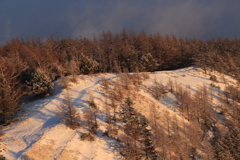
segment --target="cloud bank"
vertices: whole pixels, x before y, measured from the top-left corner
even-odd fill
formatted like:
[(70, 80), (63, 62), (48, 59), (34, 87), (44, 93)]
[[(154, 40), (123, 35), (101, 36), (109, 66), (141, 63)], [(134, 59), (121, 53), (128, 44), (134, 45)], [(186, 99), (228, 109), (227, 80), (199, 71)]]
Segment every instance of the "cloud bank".
[(1, 0), (0, 3), (0, 16), (1, 20), (0, 25), (0, 43), (8, 41), (13, 37), (19, 36), (23, 38), (34, 36), (38, 36), (45, 38), (51, 35), (57, 36), (61, 38), (68, 36), (76, 37), (81, 35), (85, 37), (92, 38), (93, 34), (98, 35), (105, 31), (109, 30), (114, 33), (119, 33), (123, 29), (129, 30), (132, 29), (137, 33), (143, 30), (148, 34), (153, 34), (157, 32), (161, 34), (173, 34), (178, 37), (187, 38), (196, 38), (206, 40), (219, 37), (240, 38), (240, 20), (240, 0), (234, 0), (230, 1), (222, 0), (211, 0), (213, 1), (203, 0), (199, 1), (193, 0), (153, 0), (149, 1), (141, 0), (95, 0), (91, 1), (81, 0), (73, 0), (69, 1), (63, 0), (44, 0), (38, 1), (26, 0), (16, 1), (18, 0), (8, 1)]

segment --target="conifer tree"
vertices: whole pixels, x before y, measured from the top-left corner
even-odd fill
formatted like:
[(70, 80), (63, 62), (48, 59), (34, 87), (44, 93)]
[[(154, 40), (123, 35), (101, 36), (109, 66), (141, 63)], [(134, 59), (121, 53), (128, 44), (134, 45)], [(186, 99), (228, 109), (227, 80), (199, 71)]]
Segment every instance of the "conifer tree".
[(86, 56), (81, 53), (79, 57), (79, 66), (81, 73), (85, 74), (94, 73), (98, 71), (99, 69), (99, 64), (94, 60), (93, 60)]
[(124, 130), (126, 134), (132, 137), (135, 141), (135, 147), (134, 145), (135, 150), (138, 150), (139, 149), (139, 145), (136, 144), (139, 143), (140, 143), (142, 147), (141, 149), (145, 154), (144, 156), (143, 153), (139, 152), (138, 155), (140, 157), (145, 157), (145, 159), (149, 159), (153, 160), (157, 159), (157, 155), (151, 139), (151, 134), (149, 129), (148, 128), (148, 123), (145, 117), (141, 116), (136, 112), (132, 106), (133, 106), (133, 102), (132, 102), (131, 98), (127, 98), (123, 107), (122, 108), (120, 119), (124, 122)]
[(155, 148), (153, 145), (153, 143), (151, 139), (151, 134), (149, 129), (148, 128), (148, 123), (145, 117), (141, 117), (140, 120), (140, 124), (141, 128), (140, 133), (140, 137), (139, 141), (143, 144), (143, 150), (145, 153), (145, 159), (156, 160), (157, 158), (158, 157), (156, 153)]
[(132, 107), (133, 103), (131, 99), (131, 98), (128, 97), (125, 101), (125, 103), (122, 107), (122, 111), (121, 109), (120, 114), (121, 120), (125, 123), (127, 123), (128, 119), (131, 118), (131, 115), (134, 114), (134, 108)]
[(142, 55), (139, 61), (139, 71), (148, 71), (150, 72), (156, 70), (158, 67), (159, 66), (156, 60), (152, 57), (151, 53), (146, 54)]
[(127, 68), (129, 72), (137, 72), (139, 71), (138, 67), (139, 69), (139, 60), (137, 52), (134, 51), (136, 50), (133, 50), (129, 51), (129, 52), (126, 58), (123, 66)]
[[(138, 144), (139, 134), (140, 133), (139, 131), (140, 129), (138, 116), (133, 107), (133, 103), (131, 99), (132, 98), (127, 98), (124, 105), (123, 105), (121, 110), (120, 113), (120, 119), (122, 120), (124, 127), (124, 131), (126, 135), (130, 138), (132, 142), (129, 145), (128, 142), (124, 143), (125, 147), (126, 157), (135, 157), (135, 159), (138, 159), (142, 154), (141, 154), (139, 145), (136, 144)], [(137, 156), (138, 158), (136, 158)]]
[(51, 80), (48, 75), (41, 70), (42, 69), (37, 69), (32, 75), (33, 78), (32, 79), (30, 82), (26, 81), (26, 86), (28, 89), (28, 93), (29, 95), (46, 94), (51, 90), (53, 89), (54, 85), (51, 81)]

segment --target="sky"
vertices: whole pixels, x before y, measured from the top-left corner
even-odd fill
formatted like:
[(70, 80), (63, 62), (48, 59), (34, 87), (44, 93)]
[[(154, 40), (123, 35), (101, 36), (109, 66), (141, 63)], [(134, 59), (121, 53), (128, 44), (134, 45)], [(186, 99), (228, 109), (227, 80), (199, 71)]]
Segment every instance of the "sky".
[(113, 33), (119, 33), (124, 29), (128, 31), (132, 29), (136, 34), (143, 30), (148, 34), (160, 33), (162, 35), (166, 34), (170, 35), (174, 34), (177, 38), (195, 38), (203, 40), (207, 40), (220, 37), (223, 38), (240, 38), (240, 0), (147, 0), (60, 0), (0, 0), (0, 45), (14, 37), (25, 38), (40, 36), (43, 40), (52, 35), (56, 37), (63, 38), (70, 36), (74, 38), (80, 36), (90, 38), (94, 35), (98, 36), (105, 31), (110, 31)]

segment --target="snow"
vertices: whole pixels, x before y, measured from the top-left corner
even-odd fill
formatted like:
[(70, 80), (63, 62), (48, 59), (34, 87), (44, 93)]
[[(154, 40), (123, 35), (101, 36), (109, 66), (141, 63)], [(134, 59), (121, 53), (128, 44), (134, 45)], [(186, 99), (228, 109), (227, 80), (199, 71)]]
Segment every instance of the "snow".
[[(105, 117), (103, 113), (104, 111), (101, 100), (104, 99), (104, 95), (101, 89), (101, 77), (103, 76), (107, 79), (111, 80), (111, 82), (115, 82), (118, 76), (114, 74), (102, 74), (97, 76), (85, 76), (84, 80), (79, 78), (77, 84), (71, 84), (69, 89), (64, 89), (63, 90), (59, 80), (55, 82), (55, 88), (54, 92), (51, 96), (47, 97), (27, 103), (23, 108), (25, 112), (21, 113), (19, 121), (8, 126), (3, 130), (5, 134), (2, 140), (6, 144), (6, 151), (4, 155), (7, 159), (12, 160), (28, 158), (33, 159), (44, 159), (48, 160), (53, 159), (96, 159), (100, 160), (115, 159), (124, 159), (115, 149), (115, 144), (119, 143), (115, 140), (101, 135), (106, 129)], [(100, 125), (99, 134), (95, 136), (95, 140), (90, 142), (81, 140), (80, 136), (88, 131), (83, 127), (73, 130), (66, 127), (55, 114), (57, 106), (61, 103), (64, 96), (68, 91), (74, 105), (80, 113), (84, 113), (88, 105), (88, 100), (90, 95), (97, 99), (100, 107), (100, 112), (97, 118), (98, 122)], [(191, 90), (193, 91), (204, 84), (209, 86), (209, 84), (213, 82), (209, 80), (210, 74), (204, 74), (202, 68), (190, 67), (172, 71), (161, 71), (149, 73), (150, 79), (145, 81), (143, 85), (148, 86), (153, 84), (155, 79), (166, 85), (169, 79), (185, 86), (191, 86)], [(173, 117), (177, 117), (178, 121), (185, 121), (177, 112), (174, 107), (175, 97), (172, 93), (167, 93), (161, 101), (157, 101), (148, 93), (142, 87), (140, 91), (135, 94), (139, 95), (136, 98), (136, 110), (147, 117), (150, 117), (149, 112), (151, 104), (156, 104), (159, 115), (162, 114), (168, 113)], [(231, 84), (235, 84), (236, 82), (232, 77), (225, 75), (225, 79)], [(216, 84), (219, 85), (221, 91), (226, 86), (221, 82)], [(219, 73), (210, 73), (217, 76), (218, 79), (221, 80)], [(217, 92), (214, 97), (217, 105)]]

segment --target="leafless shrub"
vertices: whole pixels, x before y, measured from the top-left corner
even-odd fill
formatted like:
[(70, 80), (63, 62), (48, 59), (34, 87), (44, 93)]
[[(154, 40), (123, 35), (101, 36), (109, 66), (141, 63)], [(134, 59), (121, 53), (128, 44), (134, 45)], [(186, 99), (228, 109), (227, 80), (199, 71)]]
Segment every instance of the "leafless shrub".
[(127, 90), (130, 90), (131, 88), (132, 81), (130, 79), (128, 74), (123, 74), (119, 79), (120, 83), (122, 87), (123, 88)]
[(4, 134), (5, 136), (5, 133), (3, 131), (3, 126), (0, 126), (0, 141), (3, 139), (1, 139)]
[(64, 77), (62, 76), (60, 80), (60, 82), (62, 85), (64, 89), (68, 89), (69, 87), (69, 78), (68, 77)]
[(82, 74), (79, 75), (80, 80), (85, 80), (86, 79), (84, 75)]
[(138, 73), (134, 73), (130, 75), (129, 76), (129, 77), (131, 80), (133, 84), (133, 85), (138, 86), (142, 84), (142, 78), (140, 74)]
[(213, 83), (210, 83), (210, 86), (214, 88), (220, 89), (220, 86)]
[(156, 100), (162, 100), (160, 99), (164, 96), (163, 95), (167, 93), (167, 91), (165, 87), (160, 83), (162, 82), (157, 82), (157, 81), (155, 78), (154, 85), (148, 88), (148, 89), (152, 95)]
[(97, 110), (97, 106), (95, 102), (93, 97), (91, 95), (88, 101), (89, 106), (93, 109)]
[(209, 94), (209, 92), (206, 86), (204, 84), (201, 88), (200, 86), (199, 89), (195, 91), (194, 96), (193, 94), (194, 101), (194, 105), (196, 109), (192, 111), (195, 112), (195, 117), (197, 118), (197, 122), (203, 127), (201, 128), (205, 130), (205, 131), (212, 128), (215, 125), (216, 121), (216, 116), (214, 112), (213, 111), (211, 98)]
[(169, 91), (169, 92), (173, 93), (174, 91), (174, 85), (173, 81), (169, 78), (167, 84), (166, 85)]
[(28, 155), (24, 154), (25, 155), (21, 156), (20, 160), (34, 160), (34, 159), (29, 157)]
[(110, 106), (113, 110), (113, 121), (116, 121), (116, 112), (118, 105), (116, 104), (116, 100), (112, 97), (110, 97)]
[(88, 129), (89, 129), (89, 132), (93, 134), (97, 134), (97, 130), (98, 126), (96, 118), (97, 117), (97, 113), (95, 109), (91, 108), (89, 108), (84, 115), (84, 119), (86, 120)]
[(107, 131), (104, 132), (103, 135), (106, 136), (116, 139), (118, 139), (118, 129), (111, 124), (109, 124), (107, 128)]
[(201, 141), (203, 140), (201, 140), (203, 136), (203, 133), (201, 129), (199, 128), (198, 124), (194, 123), (190, 123), (190, 126), (188, 127), (186, 133), (187, 131), (187, 137), (189, 140), (191, 145), (189, 145), (189, 155), (191, 159), (197, 159), (199, 152), (198, 154), (197, 149), (201, 147)]
[(93, 76), (96, 77), (100, 77), (101, 73), (94, 73)]
[(211, 75), (209, 79), (212, 81), (217, 82), (218, 82), (217, 77), (215, 75)]
[(154, 103), (151, 104), (150, 113), (150, 121), (153, 129), (156, 134), (158, 123), (159, 122), (157, 122), (159, 118), (159, 115), (156, 104)]
[(94, 141), (95, 139), (95, 137), (90, 133), (84, 133), (83, 135), (82, 133), (81, 140), (86, 141), (84, 140), (89, 141)]
[(108, 99), (106, 97), (104, 106), (105, 108), (106, 117), (106, 121), (109, 125), (110, 124), (112, 123), (111, 119), (111, 115), (110, 111), (111, 113), (110, 109), (111, 109), (108, 103)]
[(230, 85), (228, 85), (225, 89), (225, 93), (227, 97), (231, 99), (240, 103), (240, 91), (237, 87)]
[(67, 94), (65, 94), (64, 98), (61, 104), (58, 106), (56, 114), (57, 114), (57, 116), (61, 118), (61, 120), (65, 122), (68, 127), (72, 129), (76, 129), (76, 128), (80, 127), (80, 125), (79, 121), (80, 117), (78, 113), (77, 112), (76, 108), (74, 107), (72, 103), (72, 98), (71, 100), (70, 96), (68, 92)]
[(75, 60), (71, 60), (68, 64), (67, 69), (70, 74), (71, 74), (70, 81), (74, 83), (77, 83), (77, 75), (80, 71), (79, 72), (79, 68), (76, 61)]
[(226, 85), (228, 83), (226, 79), (224, 74), (222, 74), (222, 76), (220, 78), (220, 82), (224, 83)]
[(109, 93), (111, 97), (112, 95), (112, 98), (119, 102), (121, 102), (123, 100), (124, 96), (123, 90), (121, 86), (117, 83), (116, 83), (113, 88), (110, 92), (111, 93)]
[(149, 74), (145, 72), (142, 72), (140, 75), (142, 76), (143, 80), (146, 80), (150, 78)]
[(89, 75), (87, 76), (91, 78), (95, 77), (94, 73), (92, 72), (90, 72), (86, 75)]
[(70, 80), (72, 82), (76, 84), (78, 83), (77, 76), (78, 75), (75, 74), (71, 75)]
[(101, 84), (104, 90), (108, 91), (109, 87), (110, 87), (111, 83), (109, 80), (104, 77), (101, 77)]
[(187, 118), (189, 122), (191, 118), (192, 120), (192, 112), (194, 108), (193, 101), (190, 90), (188, 89), (190, 88), (181, 88), (183, 87), (179, 88), (177, 92), (176, 93), (176, 103), (179, 109), (186, 118), (187, 116)]

